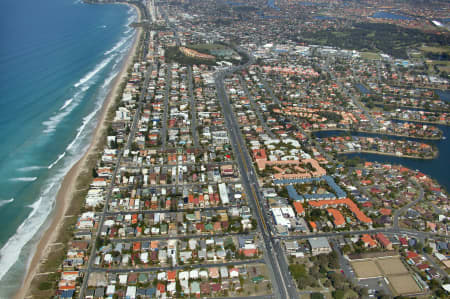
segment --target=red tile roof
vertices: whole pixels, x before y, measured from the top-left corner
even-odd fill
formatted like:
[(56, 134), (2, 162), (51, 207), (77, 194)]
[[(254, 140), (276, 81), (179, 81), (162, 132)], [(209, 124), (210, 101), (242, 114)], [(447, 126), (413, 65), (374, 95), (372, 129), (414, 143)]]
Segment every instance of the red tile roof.
[(331, 208), (327, 209), (328, 213), (332, 215), (334, 219), (334, 222), (335, 226), (341, 226), (345, 224), (345, 220), (342, 214), (336, 209)]
[(304, 214), (304, 210), (303, 205), (300, 201), (294, 201), (294, 203), (293, 204), (296, 211), (298, 215), (302, 215)]
[(392, 244), (391, 243), (389, 239), (382, 233), (380, 232), (381, 233), (377, 233), (376, 236), (377, 240), (380, 242), (383, 247), (387, 247)]
[(375, 240), (369, 235), (368, 234), (364, 234), (361, 238), (362, 241), (370, 247), (375, 247), (377, 244)]
[(359, 221), (366, 223), (372, 223), (372, 219), (366, 216), (358, 207), (353, 201), (348, 198), (343, 199), (331, 200), (310, 201), (307, 203), (314, 207), (320, 208), (323, 206), (333, 206), (346, 205), (348, 209), (350, 209), (355, 215)]

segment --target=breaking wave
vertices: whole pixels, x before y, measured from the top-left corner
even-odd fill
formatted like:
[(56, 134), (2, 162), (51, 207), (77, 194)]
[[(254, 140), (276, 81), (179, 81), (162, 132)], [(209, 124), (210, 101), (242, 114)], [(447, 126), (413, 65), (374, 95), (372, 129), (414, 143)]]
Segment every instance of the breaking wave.
[(53, 168), (66, 154), (66, 152), (64, 152), (58, 156), (59, 157), (46, 168), (50, 169)]
[(36, 177), (16, 177), (18, 178), (13, 178), (9, 179), (9, 181), (18, 182), (31, 182), (36, 180), (38, 178)]
[(0, 201), (0, 207), (5, 205), (14, 201), (14, 198), (12, 198), (8, 200), (4, 200)]
[(97, 74), (107, 66), (110, 61), (114, 58), (114, 56), (110, 56), (108, 57), (98, 64), (96, 66), (93, 70), (88, 73), (83, 77), (75, 84), (74, 85), (75, 88), (77, 88), (82, 85), (86, 83), (90, 80)]
[(28, 167), (23, 167), (18, 169), (18, 171), (23, 172), (33, 171), (45, 168), (46, 167), (40, 166), (26, 166)]

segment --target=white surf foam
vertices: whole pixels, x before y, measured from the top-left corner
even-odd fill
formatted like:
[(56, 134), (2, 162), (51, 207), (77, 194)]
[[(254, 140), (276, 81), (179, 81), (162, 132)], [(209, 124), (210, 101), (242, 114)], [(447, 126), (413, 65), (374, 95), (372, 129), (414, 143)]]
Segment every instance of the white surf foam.
[[(70, 159), (65, 159), (62, 167), (56, 170), (56, 173), (49, 178), (46, 183), (41, 189), (38, 200), (27, 206), (33, 210), (24, 221), (17, 229), (13, 236), (9, 238), (5, 245), (0, 250), (0, 281), (16, 262), (19, 258), (25, 245), (40, 231), (42, 226), (45, 222), (53, 208), (58, 190), (61, 182), (68, 171), (79, 159), (83, 153), (84, 145), (80, 144), (81, 145), (74, 150), (74, 154), (70, 156)], [(49, 167), (50, 170), (57, 163), (66, 155), (65, 151)], [(33, 255), (32, 251), (29, 253), (27, 263), (29, 264)]]
[[(81, 79), (75, 86), (76, 87), (82, 86), (80, 90), (75, 93), (73, 97), (65, 101), (63, 105), (59, 110), (60, 112), (52, 116), (46, 121), (42, 122), (45, 127), (46, 128), (42, 131), (47, 134), (54, 132), (61, 121), (73, 111), (80, 103), (85, 93), (94, 82), (90, 81), (96, 75), (114, 59), (114, 64), (112, 69), (115, 69), (117, 65), (117, 61), (121, 61), (123, 57), (120, 57), (119, 52), (121, 55), (124, 51), (117, 52), (118, 49), (129, 48), (128, 42), (132, 39), (128, 36), (119, 41), (115, 46), (105, 53), (109, 52), (111, 55), (105, 59), (99, 64), (90, 72)], [(115, 72), (107, 78), (102, 86), (102, 88), (108, 85), (113, 79), (117, 73)], [(89, 80), (91, 83), (87, 84)]]
[(31, 182), (36, 180), (38, 178), (36, 177), (15, 177), (17, 178), (13, 178), (9, 179), (9, 181), (18, 182)]
[[(119, 53), (123, 54), (125, 50), (129, 50), (129, 42), (132, 40), (133, 34), (124, 37), (109, 50), (104, 53), (104, 55), (110, 55), (97, 65), (96, 65), (94, 69), (81, 78), (74, 86), (76, 88), (82, 87), (73, 96), (65, 101), (63, 105), (59, 108), (59, 112), (52, 116), (47, 120), (42, 123), (46, 128), (42, 131), (47, 134), (54, 132), (61, 121), (78, 106), (86, 92), (94, 82), (92, 79), (110, 63), (114, 58), (115, 62), (112, 69), (115, 69), (117, 65), (117, 61), (121, 61), (123, 57), (120, 57)], [(114, 75), (107, 78), (114, 78)]]
[(47, 217), (51, 210), (52, 202), (43, 201), (43, 198), (49, 194), (51, 190), (55, 185), (55, 183), (51, 183), (44, 191), (36, 202), (28, 206), (32, 209), (32, 211), (22, 224), (17, 228), (16, 232), (0, 250), (0, 280), (5, 275), (18, 259), (22, 248), (37, 232), (44, 221)]
[(73, 102), (73, 98), (69, 98), (71, 99), (66, 100), (62, 107), (59, 109), (60, 111), (65, 109), (67, 107)]
[(129, 26), (134, 22), (138, 20), (138, 16), (134, 8), (130, 8), (128, 11), (129, 16), (126, 23), (125, 22), (124, 27), (129, 27), (129, 29), (123, 33), (127, 34), (132, 30), (134, 30), (135, 29)]
[[(55, 174), (51, 176), (45, 186), (42, 190), (37, 201), (27, 207), (32, 208), (31, 212), (25, 220), (18, 228), (15, 233), (0, 250), (0, 281), (18, 259), (21, 253), (22, 249), (41, 229), (41, 227), (45, 222), (52, 210), (60, 184), (66, 174), (69, 170), (81, 157), (88, 145), (80, 143), (72, 143), (71, 155), (66, 156), (66, 152), (62, 153), (53, 163), (48, 166), (49, 170), (52, 168), (65, 157), (67, 158), (63, 160), (63, 166), (57, 169)], [(96, 115), (92, 113), (84, 118), (83, 128), (74, 140), (78, 140), (85, 127), (93, 117), (91, 114)], [(30, 253), (28, 263), (34, 255)], [(101, 108), (101, 100), (99, 105)]]
[(77, 107), (81, 101), (85, 93), (89, 88), (89, 86), (84, 86), (74, 94), (73, 97), (66, 101), (63, 106), (58, 111), (62, 111), (52, 116), (46, 121), (42, 123), (45, 127), (43, 132), (47, 134), (54, 132), (59, 123)]
[(124, 33), (125, 34), (127, 34), (133, 30), (134, 30), (134, 28), (130, 26), (133, 22), (137, 21), (137, 17), (136, 17), (132, 15), (133, 16), (130, 16), (127, 20), (127, 21), (124, 26), (128, 28)]
[(124, 34), (126, 34), (126, 35), (132, 31), (133, 30), (135, 29), (131, 27), (125, 31)]
[(109, 50), (104, 53), (104, 55), (108, 55), (116, 51), (122, 47), (129, 39), (131, 37), (127, 36), (129, 37), (126, 37), (122, 39), (118, 42)]
[(28, 167), (24, 167), (17, 169), (18, 171), (23, 172), (33, 171), (45, 168), (46, 167), (40, 166), (26, 166)]
[(83, 119), (82, 125), (77, 129), (77, 133), (75, 137), (72, 141), (67, 147), (66, 149), (69, 150), (76, 144), (78, 140), (86, 126), (93, 118), (95, 116), (99, 109), (95, 109), (95, 110), (85, 117)]
[(135, 10), (135, 8), (130, 6), (127, 12), (127, 13), (129, 16), (127, 20), (127, 21), (129, 25), (132, 21), (133, 20), (137, 18), (136, 8)]
[[(37, 232), (42, 231), (42, 227), (52, 210), (61, 181), (68, 171), (81, 157), (90, 144), (85, 144), (87, 134), (91, 132), (87, 130), (89, 126), (101, 107), (108, 92), (108, 86), (117, 74), (116, 73), (109, 76), (104, 82), (98, 95), (98, 100), (94, 111), (84, 117), (81, 126), (77, 129), (77, 133), (73, 141), (67, 146), (66, 151), (59, 155), (57, 159), (46, 168), (50, 169), (55, 168), (56, 173), (49, 178), (47, 183), (41, 190), (38, 200), (29, 206), (32, 210), (26, 219), (18, 228), (15, 233), (0, 250), (0, 280), (9, 271), (19, 258), (25, 245), (31, 241)], [(74, 105), (76, 101), (68, 105), (65, 108), (64, 112)], [(31, 261), (33, 255), (30, 251), (28, 263)], [(115, 55), (111, 55), (108, 62), (115, 57), (120, 54)], [(55, 167), (57, 163), (62, 163), (62, 167)], [(94, 75), (87, 74), (84, 79), (89, 75), (91, 80)], [(84, 84), (85, 80), (81, 81), (78, 86)], [(124, 59), (121, 56), (120, 60)]]
[(14, 201), (14, 198), (12, 198), (8, 200), (4, 200), (0, 201), (0, 207), (5, 205)]
[[(106, 88), (112, 81), (117, 75), (119, 72), (117, 71), (113, 73), (106, 79), (105, 80), (102, 86), (102, 88)], [(114, 66), (115, 66), (118, 64), (116, 63)]]
[(103, 68), (107, 66), (110, 61), (114, 58), (114, 56), (110, 56), (108, 57), (98, 64), (97, 64), (93, 70), (88, 73), (75, 84), (74, 85), (76, 88), (86, 83), (90, 80), (103, 69)]
[[(77, 133), (75, 137), (70, 144), (66, 147), (66, 151), (68, 151), (72, 149), (75, 144), (77, 144), (78, 141), (86, 127), (91, 121), (102, 107), (103, 101), (98, 101), (96, 105), (94, 110), (86, 116), (83, 119), (81, 126), (77, 128)], [(103, 92), (105, 89), (108, 86), (118, 73), (119, 72), (115, 72), (113, 73), (107, 77), (102, 85)], [(101, 98), (104, 98), (104, 94), (98, 96)]]
[(64, 111), (64, 112), (57, 114), (51, 117), (46, 121), (45, 121), (42, 123), (45, 127), (46, 128), (42, 131), (47, 134), (54, 132), (57, 126), (70, 112), (71, 111)]
[(53, 168), (66, 154), (66, 152), (64, 152), (58, 156), (59, 157), (46, 168), (50, 169)]

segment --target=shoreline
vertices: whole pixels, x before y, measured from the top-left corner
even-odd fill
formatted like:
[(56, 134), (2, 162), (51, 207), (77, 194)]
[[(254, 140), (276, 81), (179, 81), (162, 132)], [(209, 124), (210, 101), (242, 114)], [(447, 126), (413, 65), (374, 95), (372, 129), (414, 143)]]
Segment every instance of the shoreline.
[(344, 132), (369, 134), (380, 135), (408, 138), (425, 140), (436, 141), (442, 140), (444, 136), (436, 137), (426, 137), (414, 136), (410, 136), (399, 134), (385, 133), (373, 131), (356, 130), (337, 128), (325, 128), (327, 129), (322, 129), (306, 130), (306, 132), (312, 133), (332, 131), (340, 131)]
[(367, 150), (361, 150), (359, 151), (346, 151), (336, 153), (339, 155), (345, 154), (373, 154), (386, 156), (390, 156), (394, 157), (411, 159), (422, 160), (430, 160), (434, 159), (438, 157), (438, 153), (436, 153), (431, 157), (422, 157), (407, 155), (398, 155), (394, 153), (384, 152), (373, 151)]
[(430, 121), (426, 121), (411, 119), (392, 118), (390, 118), (393, 120), (405, 121), (421, 123), (437, 125), (448, 126), (450, 126), (450, 123), (448, 122), (444, 122)]
[[(102, 135), (106, 128), (106, 121), (108, 113), (115, 104), (114, 100), (116, 96), (123, 79), (127, 77), (127, 73), (129, 66), (133, 64), (133, 59), (137, 49), (142, 31), (142, 28), (138, 27), (136, 31), (132, 46), (124, 58), (121, 69), (114, 79), (112, 86), (103, 103), (99, 116), (98, 122), (91, 136), (89, 146), (87, 150), (65, 175), (57, 194), (54, 209), (50, 215), (52, 219), (49, 223), (32, 253), (32, 257), (28, 263), (22, 285), (15, 293), (13, 297), (18, 299), (26, 297), (30, 290), (31, 283), (38, 272), (41, 260), (46, 259), (50, 251), (50, 245), (57, 240), (64, 222), (65, 216), (76, 191), (76, 186), (78, 178), (86, 169), (86, 164), (88, 157), (96, 152), (98, 144), (102, 143)], [(142, 20), (141, 12), (136, 5), (126, 3), (127, 6), (133, 7), (138, 15), (138, 21)]]

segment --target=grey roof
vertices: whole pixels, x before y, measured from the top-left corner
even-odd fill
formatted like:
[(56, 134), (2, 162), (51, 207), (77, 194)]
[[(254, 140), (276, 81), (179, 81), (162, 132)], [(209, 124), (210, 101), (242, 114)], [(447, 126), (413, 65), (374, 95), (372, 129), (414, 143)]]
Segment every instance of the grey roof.
[(308, 240), (312, 249), (325, 248), (329, 248), (330, 246), (327, 238), (325, 237), (318, 237), (316, 238), (309, 238)]
[(102, 287), (98, 287), (100, 288), (96, 288), (95, 291), (95, 297), (103, 297), (104, 295), (104, 288)]

